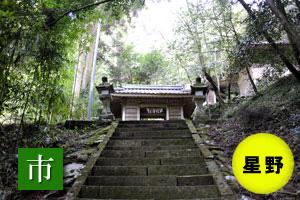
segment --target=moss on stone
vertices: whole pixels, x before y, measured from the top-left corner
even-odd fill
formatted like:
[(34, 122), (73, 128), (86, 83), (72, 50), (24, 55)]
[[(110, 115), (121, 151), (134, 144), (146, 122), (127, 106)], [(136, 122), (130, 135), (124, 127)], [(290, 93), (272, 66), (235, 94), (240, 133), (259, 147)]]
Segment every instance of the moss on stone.
[(89, 139), (87, 143), (89, 145), (91, 145), (95, 143), (96, 141), (101, 140), (102, 135), (106, 134), (111, 127), (111, 125), (97, 130), (95, 132)]

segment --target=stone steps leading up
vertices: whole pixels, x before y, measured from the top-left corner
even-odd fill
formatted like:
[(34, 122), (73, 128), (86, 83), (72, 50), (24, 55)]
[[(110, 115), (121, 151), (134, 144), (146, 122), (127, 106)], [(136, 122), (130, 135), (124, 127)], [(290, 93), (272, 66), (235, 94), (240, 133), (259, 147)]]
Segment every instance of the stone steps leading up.
[(207, 174), (208, 170), (206, 166), (205, 165), (193, 164), (187, 164), (183, 165), (160, 165), (138, 166), (94, 166), (93, 171), (92, 169), (91, 175), (98, 176), (130, 176), (134, 175), (141, 176), (145, 176), (166, 175), (176, 175), (180, 176), (187, 175), (192, 175)]
[(141, 166), (152, 165), (175, 165), (179, 163), (182, 164), (203, 164), (204, 162), (203, 158), (199, 157), (200, 156), (196, 156), (194, 157), (179, 157), (159, 158), (111, 158), (107, 158), (101, 157), (96, 163), (96, 165), (105, 166), (138, 166), (143, 165)]
[(181, 176), (164, 175), (160, 176), (92, 176), (88, 177), (87, 182), (86, 180), (86, 185), (97, 186), (186, 186), (209, 185), (213, 185), (214, 181), (212, 175), (207, 175)]
[(122, 146), (129, 147), (127, 146), (134, 147), (155, 146), (174, 145), (190, 145), (194, 146), (195, 145), (194, 141), (190, 138), (172, 139), (134, 139), (136, 140), (130, 139), (115, 139), (111, 138), (107, 145), (108, 147), (113, 146)]
[[(196, 198), (195, 199), (193, 198), (188, 200), (224, 200), (224, 198), (200, 198), (202, 199)], [(100, 199), (96, 198), (98, 199), (90, 198), (76, 198), (76, 200), (109, 200), (107, 199)], [(116, 200), (129, 200), (127, 199), (113, 199)], [(155, 200), (153, 199), (144, 199), (147, 200)], [(132, 200), (139, 200), (137, 199), (129, 199)], [(179, 200), (184, 200), (182, 199), (176, 199)]]
[(155, 131), (170, 130), (168, 131), (177, 130), (188, 130), (186, 126), (184, 125), (175, 125), (177, 126), (161, 127), (147, 127), (147, 129), (144, 128), (146, 127), (120, 127), (116, 129), (116, 132), (138, 132), (151, 131)]
[(152, 158), (159, 157), (163, 158), (168, 157), (189, 157), (200, 156), (200, 153), (198, 149), (182, 149), (184, 150), (178, 149), (180, 150), (165, 150), (153, 151), (133, 150), (126, 150), (128, 151), (120, 150), (105, 150), (101, 153), (101, 157), (110, 157), (127, 158), (131, 158), (135, 157), (142, 158)]
[(116, 199), (191, 199), (214, 200), (221, 200), (221, 193), (214, 177), (209, 171), (200, 149), (196, 144), (184, 120), (176, 121), (140, 121), (120, 122), (116, 130), (95, 162), (85, 181), (81, 186), (77, 200)]
[(184, 123), (186, 122), (182, 120), (172, 120), (168, 121), (159, 121), (161, 122), (155, 121), (123, 121), (119, 122), (118, 128), (165, 128), (172, 127), (170, 128), (179, 127), (183, 127), (187, 124)]
[(183, 120), (169, 120), (165, 121), (165, 120), (160, 121), (154, 120), (132, 120), (130, 121), (121, 121), (120, 120), (119, 125), (135, 125), (137, 126), (142, 124), (142, 125), (146, 124), (147, 125), (156, 125), (173, 124), (181, 124), (185, 125), (185, 121)]
[(195, 148), (199, 149), (197, 145), (195, 144), (191, 144), (193, 145), (173, 145), (155, 146), (142, 146), (138, 147), (126, 146), (106, 146), (105, 150), (138, 150), (136, 149), (148, 151), (159, 150), (165, 150), (182, 149), (191, 149)]
[(116, 132), (112, 138), (115, 139), (115, 138), (122, 139), (164, 139), (171, 139), (186, 138), (190, 138), (192, 137), (191, 133), (187, 130), (166, 130), (164, 131), (147, 131), (133, 132), (135, 131), (127, 132)]
[(214, 185), (206, 185), (204, 186), (179, 186), (181, 187), (175, 186), (83, 186), (80, 193), (80, 196), (88, 198), (97, 198), (118, 199), (151, 199), (182, 199), (199, 198), (218, 197), (219, 193), (218, 188)]

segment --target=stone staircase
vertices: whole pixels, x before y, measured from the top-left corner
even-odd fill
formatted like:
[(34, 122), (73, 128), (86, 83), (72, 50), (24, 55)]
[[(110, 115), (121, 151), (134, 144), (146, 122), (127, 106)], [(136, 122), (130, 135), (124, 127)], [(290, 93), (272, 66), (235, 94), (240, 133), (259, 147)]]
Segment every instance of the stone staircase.
[(203, 199), (207, 200), (226, 199), (221, 197), (220, 190), (212, 174), (210, 174), (201, 152), (194, 140), (186, 122), (182, 121), (136, 121), (120, 122), (117, 128), (101, 153), (84, 182), (80, 187), (77, 199), (83, 200), (94, 199)]

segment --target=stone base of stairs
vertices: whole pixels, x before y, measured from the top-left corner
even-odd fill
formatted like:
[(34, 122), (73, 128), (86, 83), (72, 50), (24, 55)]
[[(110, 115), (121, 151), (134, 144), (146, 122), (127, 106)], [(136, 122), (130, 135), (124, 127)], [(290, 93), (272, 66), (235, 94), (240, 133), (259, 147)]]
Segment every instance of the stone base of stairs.
[(217, 171), (216, 166), (213, 161), (206, 156), (199, 147), (200, 145), (190, 128), (182, 119), (181, 121), (140, 121), (120, 122), (107, 141), (101, 152), (98, 152), (88, 166), (85, 173), (80, 177), (75, 187), (68, 195), (69, 198), (85, 200), (100, 199), (202, 199), (207, 200), (228, 199), (235, 199), (233, 194), (226, 184), (223, 178)]
[(176, 199), (180, 198), (182, 199), (201, 198), (218, 197), (219, 193), (218, 188), (214, 185), (209, 185), (203, 186), (204, 185), (200, 186), (83, 186), (80, 193), (80, 197), (91, 198), (103, 198), (114, 199), (118, 198), (123, 199), (147, 199), (151, 198), (158, 199)]

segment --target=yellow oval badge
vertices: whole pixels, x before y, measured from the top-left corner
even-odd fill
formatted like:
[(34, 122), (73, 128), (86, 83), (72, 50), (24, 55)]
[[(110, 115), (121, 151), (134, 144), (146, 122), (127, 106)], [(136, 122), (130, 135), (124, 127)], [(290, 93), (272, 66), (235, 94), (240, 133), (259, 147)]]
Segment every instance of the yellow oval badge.
[(275, 192), (287, 184), (293, 172), (294, 164), (294, 160), (292, 152), (288, 145), (279, 137), (275, 135), (267, 133), (257, 133), (245, 138), (237, 147), (233, 155), (232, 162), (233, 173), (239, 183), (246, 189), (254, 193), (261, 194), (267, 194)]

